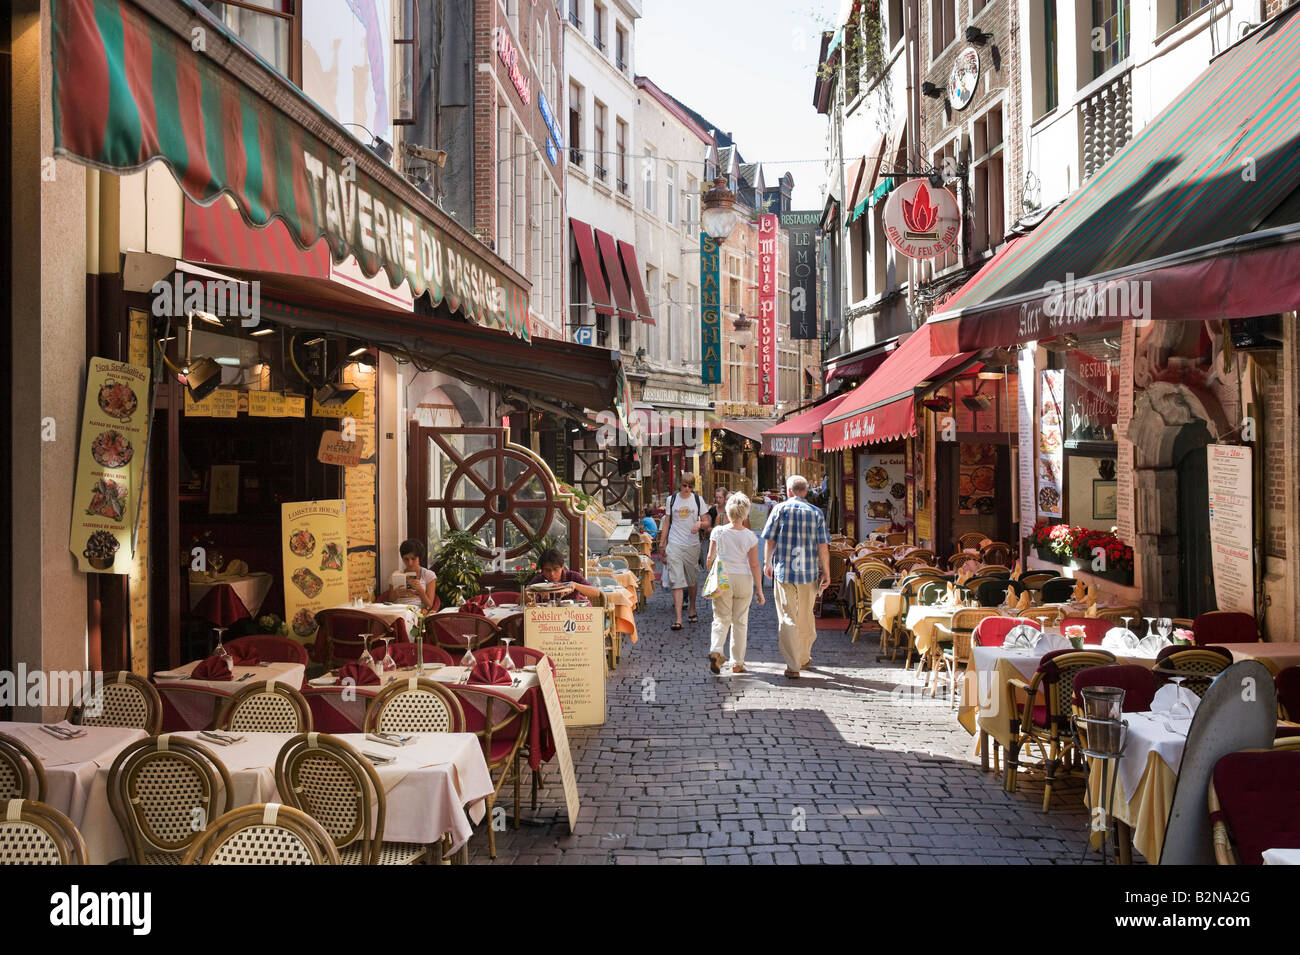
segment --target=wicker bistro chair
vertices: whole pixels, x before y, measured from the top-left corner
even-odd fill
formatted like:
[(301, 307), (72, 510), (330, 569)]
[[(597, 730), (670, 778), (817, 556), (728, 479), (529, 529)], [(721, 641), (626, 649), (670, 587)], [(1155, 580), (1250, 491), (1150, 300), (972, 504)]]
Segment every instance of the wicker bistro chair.
[(467, 649), (474, 650), (495, 641), (498, 636), (498, 627), (484, 617), (475, 614), (459, 613), (438, 614), (428, 618), (431, 623), (434, 642), (440, 647), (450, 652), (459, 651), (462, 655)]
[(1170, 647), (1162, 650), (1153, 670), (1154, 675), (1161, 684), (1169, 681), (1170, 677), (1186, 676), (1182, 685), (1202, 698), (1216, 676), (1233, 663), (1231, 654), (1221, 648), (1192, 648)]
[(1098, 606), (1097, 617), (1109, 622), (1111, 626), (1122, 626), (1125, 618), (1135, 620), (1142, 617), (1140, 608), (1135, 606), (1115, 607), (1104, 607)]
[(851, 625), (851, 643), (855, 642), (865, 625), (872, 620), (872, 591), (882, 585), (882, 581), (894, 572), (886, 565), (876, 562), (865, 562), (856, 569), (855, 586), (856, 588), (853, 619)]
[(1031, 607), (1020, 613), (1021, 617), (1035, 621), (1039, 625), (1040, 629), (1055, 626), (1063, 616), (1059, 607)]
[(26, 744), (12, 736), (0, 732), (0, 799), (10, 799), (44, 801), (46, 792), (46, 779), (42, 763)]
[(1041, 599), (1041, 593), (1043, 585), (1047, 581), (1057, 577), (1056, 573), (1049, 571), (1030, 571), (1032, 572), (1022, 573), (1019, 579), (1024, 588), (1030, 591)]
[(68, 707), (64, 719), (75, 725), (124, 727), (139, 728), (152, 735), (160, 732), (162, 725), (162, 702), (156, 688), (146, 680), (129, 671), (120, 671), (114, 674), (104, 674), (101, 694), (96, 692), (93, 686), (83, 687), (79, 698)]
[(167, 734), (135, 742), (120, 752), (108, 772), (107, 791), (110, 807), (126, 840), (131, 863), (139, 865), (176, 865), (213, 818), (230, 810), (232, 798), (231, 779), (225, 765), (204, 746), (178, 736)]
[(937, 639), (930, 652), (931, 676), (931, 697), (936, 695), (939, 680), (946, 680), (949, 690), (952, 710), (957, 708), (957, 671), (969, 667), (973, 661), (972, 647), (974, 631), (984, 619), (997, 616), (997, 611), (987, 608), (960, 609), (955, 613), (949, 626), (936, 624), (934, 632)]
[[(895, 659), (906, 634), (905, 620), (912, 603), (919, 602), (919, 592), (922, 584), (937, 579), (937, 575), (920, 574), (905, 576), (899, 584), (901, 596), (898, 613), (891, 628), (887, 632), (882, 629), (881, 640), (877, 660), (882, 660), (887, 653), (891, 661)], [(908, 639), (909, 650), (907, 660), (910, 669), (911, 643)]]
[(88, 865), (86, 846), (80, 833), (70, 819), (62, 813), (40, 801), (20, 799), (0, 800), (0, 865)]
[(278, 754), (275, 766), (276, 788), (288, 805), (304, 812), (320, 823), (332, 839), (343, 865), (408, 865), (430, 861), (429, 847), (420, 844), (387, 842), (383, 838), (387, 811), (385, 790), (372, 764), (346, 741), (330, 734), (305, 732), (288, 740)]
[(233, 732), (264, 732), (295, 733), (312, 732), (312, 715), (306, 698), (297, 690), (287, 684), (269, 680), (244, 686), (225, 702), (217, 717), (215, 725), (218, 730)]
[(1043, 603), (1061, 603), (1071, 599), (1076, 583), (1074, 579), (1066, 577), (1053, 577), (1041, 584), (1041, 598)]
[[(1028, 616), (1015, 617), (994, 615), (984, 617), (976, 626), (972, 634), (972, 646), (1002, 646), (1009, 631), (1016, 626), (1025, 625), (1039, 631), (1043, 627), (1038, 621)], [(998, 771), (999, 761), (1000, 745), (996, 739), (988, 736), (987, 731), (979, 729), (979, 746), (983, 771), (988, 772), (991, 753), (994, 771)]]
[(1012, 549), (1010, 545), (1004, 542), (994, 541), (981, 548), (981, 556), (984, 562), (989, 564), (1010, 565), (1012, 558)]
[(214, 821), (189, 849), (182, 862), (186, 865), (340, 865), (341, 861), (330, 834), (308, 814), (276, 802), (242, 807), (226, 813)]
[(987, 540), (986, 535), (978, 532), (971, 532), (960, 535), (957, 539), (955, 543), (957, 551), (971, 549), (979, 550), (982, 541)]
[(374, 697), (367, 709), (365, 719), (365, 732), (464, 732), (466, 723), (463, 709), (459, 701), (446, 686), (430, 679), (412, 677), (405, 681), (400, 680), (390, 684)]
[(924, 558), (909, 555), (905, 557), (897, 558), (894, 562), (895, 569), (902, 572), (909, 572), (915, 568), (925, 567), (929, 566), (928, 560)]
[(1009, 579), (1011, 575), (1011, 571), (1010, 567), (1004, 564), (984, 562), (978, 569), (978, 573), (983, 576), (988, 576)]
[(316, 659), (325, 661), (327, 668), (335, 669), (344, 663), (357, 661), (375, 636), (394, 635), (394, 628), (378, 616), (359, 610), (339, 608), (331, 608), (317, 612), (316, 619), (319, 628), (316, 639), (324, 642), (324, 654), (317, 650)]
[(1296, 824), (1294, 809), (1300, 797), (1300, 751), (1289, 742), (1282, 747), (1269, 750), (1249, 749), (1230, 753), (1220, 758), (1214, 767), (1208, 789), (1208, 803), (1215, 857), (1219, 865), (1263, 864), (1262, 853), (1269, 848), (1300, 849), (1300, 828)]
[(885, 543), (890, 546), (904, 545), (907, 541), (907, 536), (905, 532), (894, 532), (885, 534)]
[(1042, 757), (1040, 768), (1045, 774), (1046, 780), (1043, 798), (1043, 811), (1049, 811), (1057, 773), (1073, 750), (1070, 722), (1075, 676), (1085, 668), (1116, 663), (1115, 655), (1103, 650), (1063, 650), (1045, 654), (1029, 683), (1018, 679), (1010, 681), (1013, 696), (1022, 694), (1012, 711), (1011, 729), (1012, 741), (1006, 760), (1006, 790), (1014, 793), (1018, 774), (1021, 770), (1020, 756), (1027, 746), (1037, 746)]
[(1196, 646), (1204, 646), (1213, 644), (1254, 642), (1259, 639), (1258, 625), (1253, 615), (1244, 613), (1228, 611), (1208, 611), (1195, 618), (1192, 629)]
[(255, 654), (262, 662), (276, 662), (299, 663), (305, 666), (309, 664), (310, 658), (304, 646), (296, 640), (271, 634), (253, 634), (225, 641), (225, 648), (237, 659)]
[(505, 695), (486, 688), (454, 684), (449, 687), (456, 696), (464, 700), (462, 706), (467, 718), (466, 729), (478, 737), (490, 774), (495, 774), (494, 790), (487, 800), (487, 811), (490, 858), (495, 858), (495, 832), (492, 824), (493, 808), (507, 777), (513, 777), (514, 797), (513, 827), (520, 828), (521, 785), (520, 752), (528, 737), (531, 713), (527, 707)]

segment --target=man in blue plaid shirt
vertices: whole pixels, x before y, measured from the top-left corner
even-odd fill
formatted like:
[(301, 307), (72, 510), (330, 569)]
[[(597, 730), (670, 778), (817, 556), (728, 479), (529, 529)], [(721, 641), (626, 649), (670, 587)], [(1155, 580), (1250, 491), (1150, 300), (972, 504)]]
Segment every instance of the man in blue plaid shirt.
[(805, 500), (809, 488), (805, 478), (797, 475), (787, 479), (787, 499), (773, 508), (760, 536), (765, 541), (764, 574), (774, 581), (774, 593), (779, 622), (779, 647), (786, 664), (785, 676), (796, 679), (810, 663), (811, 648), (816, 637), (813, 609), (816, 598), (830, 583), (828, 530), (822, 511)]

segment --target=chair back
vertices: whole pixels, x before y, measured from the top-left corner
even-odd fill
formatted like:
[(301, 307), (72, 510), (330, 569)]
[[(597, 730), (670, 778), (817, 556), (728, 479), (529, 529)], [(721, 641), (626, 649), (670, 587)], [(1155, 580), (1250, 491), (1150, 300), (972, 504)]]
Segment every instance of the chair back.
[(275, 802), (242, 807), (226, 813), (216, 820), (189, 849), (182, 863), (188, 865), (339, 865), (340, 859), (329, 833), (307, 813)]
[(1300, 666), (1293, 666), (1280, 670), (1275, 679), (1275, 687), (1278, 699), (1280, 716), (1290, 721), (1300, 723)]
[(20, 799), (0, 799), (0, 865), (88, 865), (86, 846), (81, 835), (70, 819), (56, 809), (39, 801)]
[(928, 561), (924, 559), (911, 556), (897, 558), (894, 562), (894, 566), (897, 570), (907, 572), (919, 567), (928, 567)]
[(1060, 621), (1061, 634), (1065, 634), (1066, 627), (1079, 626), (1085, 630), (1084, 643), (1090, 645), (1100, 645), (1102, 641), (1113, 625), (1111, 621), (1103, 618), (1071, 617), (1063, 617)]
[(978, 556), (959, 552), (949, 556), (946, 560), (946, 564), (950, 571), (956, 572), (963, 568), (968, 562), (974, 562), (977, 566), (979, 562)]
[(386, 796), (378, 775), (371, 763), (344, 739), (325, 733), (303, 733), (288, 740), (278, 754), (275, 766), (276, 787), (286, 804), (309, 815), (322, 826), (340, 851), (360, 842), (362, 865), (378, 864), (386, 817)]
[(140, 728), (152, 735), (160, 732), (162, 724), (162, 702), (157, 690), (151, 683), (128, 670), (104, 674), (102, 689), (92, 685), (83, 686), (78, 697), (67, 709), (65, 719), (74, 725)]
[(1081, 693), (1083, 689), (1095, 686), (1119, 687), (1125, 691), (1122, 706), (1122, 712), (1149, 712), (1155, 691), (1155, 682), (1151, 671), (1139, 664), (1114, 664), (1114, 665), (1090, 667), (1075, 675), (1073, 704), (1081, 708), (1083, 704)]
[(885, 543), (890, 546), (898, 546), (906, 543), (907, 534), (903, 532), (885, 533)]
[(987, 563), (993, 564), (1010, 565), (1012, 558), (1012, 549), (1009, 544), (995, 540), (981, 548), (981, 557)]
[(1181, 676), (1187, 677), (1182, 685), (1200, 697), (1204, 697), (1214, 679), (1234, 662), (1229, 652), (1220, 648), (1195, 648), (1171, 647), (1164, 650), (1173, 650), (1157, 660), (1153, 675), (1163, 683), (1169, 681), (1170, 677)]
[(934, 561), (936, 556), (933, 550), (922, 548), (915, 548), (904, 556), (921, 559), (931, 564)]
[(431, 679), (413, 677), (391, 683), (372, 700), (366, 712), (365, 725), (366, 732), (464, 732), (465, 716), (459, 702), (446, 686)]
[(498, 635), (498, 627), (486, 618), (475, 614), (459, 613), (437, 614), (429, 618), (434, 641), (438, 646), (450, 652), (459, 651), (462, 655), (467, 648), (473, 650), (496, 639)]
[[(391, 654), (396, 665), (400, 668), (413, 667), (417, 661), (416, 649), (418, 645), (410, 643), (394, 643), (387, 648), (387, 652)], [(448, 666), (455, 665), (455, 660), (448, 652), (430, 643), (421, 643), (424, 663), (438, 663)]]
[(985, 539), (985, 535), (979, 532), (969, 532), (959, 536), (956, 541), (956, 549), (959, 551), (974, 549), (979, 551), (980, 543)]
[(857, 600), (861, 601), (865, 599), (869, 605), (872, 590), (882, 586), (882, 581), (894, 573), (888, 566), (878, 562), (864, 562), (856, 571)]
[(46, 781), (43, 766), (39, 759), (27, 745), (16, 737), (0, 733), (0, 799), (34, 800), (40, 802), (45, 801)]
[(987, 619), (997, 619), (995, 611), (984, 608), (965, 608), (956, 611), (948, 628), (954, 636), (954, 655), (956, 660), (970, 660), (974, 634), (980, 625)]
[(1040, 593), (1045, 582), (1056, 577), (1056, 573), (1049, 571), (1034, 571), (1027, 573), (1023, 573), (1020, 578), (1020, 581), (1024, 587), (1032, 592)]
[(932, 579), (928, 579), (921, 582), (917, 591), (917, 602), (923, 606), (931, 606), (943, 599), (947, 591), (947, 586), (946, 582)]
[(991, 576), (1006, 579), (1010, 578), (1011, 574), (1011, 569), (1007, 565), (986, 562), (981, 564), (978, 570), (978, 573), (985, 576)]
[(474, 733), (479, 739), (483, 754), (490, 770), (510, 764), (527, 739), (530, 714), (528, 708), (504, 694), (490, 688), (451, 684), (449, 688), (459, 701), (466, 719), (464, 731)]
[(829, 561), (830, 577), (833, 586), (838, 586), (839, 583), (843, 581), (848, 563), (846, 555), (843, 552), (831, 551), (829, 555)]
[(1133, 620), (1141, 617), (1140, 608), (1135, 606), (1115, 607), (1104, 607), (1098, 606), (1097, 617), (1109, 621), (1111, 626), (1122, 626), (1125, 618)]
[(255, 654), (263, 662), (299, 663), (305, 666), (309, 663), (309, 656), (305, 647), (300, 643), (290, 638), (272, 634), (255, 634), (224, 641), (225, 648), (237, 659)]
[(981, 581), (975, 591), (976, 599), (982, 607), (998, 607), (1007, 604), (1007, 591), (1012, 590), (1018, 599), (1024, 588), (1019, 582), (1001, 578), (994, 578)]
[(1041, 625), (1035, 620), (993, 614), (983, 617), (978, 623), (973, 634), (974, 645), (991, 647), (1003, 645), (1007, 634), (1012, 628), (1021, 624), (1026, 624), (1037, 630), (1041, 630)]
[(1056, 607), (1029, 607), (1020, 613), (1021, 618), (1034, 620), (1041, 628), (1055, 626), (1061, 617), (1061, 610)]
[(623, 557), (605, 555), (607, 556), (598, 557), (595, 562), (598, 567), (605, 567), (617, 571), (625, 571), (629, 569), (628, 561)]
[(1192, 629), (1196, 646), (1203, 646), (1212, 644), (1256, 642), (1259, 638), (1258, 626), (1254, 616), (1246, 613), (1227, 611), (1208, 611), (1195, 618)]
[[(317, 639), (325, 642), (325, 658), (328, 668), (334, 669), (343, 663), (357, 661), (373, 637), (394, 634), (394, 628), (380, 617), (360, 610), (340, 608), (329, 608), (316, 613), (316, 621), (318, 625)], [(321, 658), (318, 650), (317, 659)]]
[(1071, 599), (1076, 582), (1074, 579), (1062, 576), (1049, 578), (1041, 585), (1042, 602), (1047, 603), (1058, 603), (1065, 602)]
[(1070, 733), (1069, 721), (1074, 693), (1074, 680), (1079, 673), (1090, 667), (1112, 664), (1116, 662), (1115, 656), (1107, 651), (1066, 649), (1048, 653), (1041, 658), (1035, 677), (1045, 689), (1047, 712), (1047, 729), (1059, 737), (1067, 737)]
[(1300, 750), (1254, 749), (1226, 754), (1215, 763), (1209, 788), (1207, 808), (1212, 825), (1215, 856), (1220, 865), (1263, 865), (1262, 853), (1269, 849), (1300, 849), (1300, 828), (1296, 824), (1294, 809), (1300, 792)]
[(290, 685), (270, 680), (263, 682), (251, 683), (237, 691), (222, 707), (216, 721), (216, 729), (233, 732), (258, 732), (299, 733), (312, 731), (312, 717), (309, 705), (304, 696)]
[(110, 807), (127, 842), (131, 861), (136, 865), (167, 861), (186, 852), (210, 821), (230, 809), (232, 797), (231, 779), (225, 765), (202, 745), (169, 733), (136, 742), (120, 752), (108, 772), (107, 789)]

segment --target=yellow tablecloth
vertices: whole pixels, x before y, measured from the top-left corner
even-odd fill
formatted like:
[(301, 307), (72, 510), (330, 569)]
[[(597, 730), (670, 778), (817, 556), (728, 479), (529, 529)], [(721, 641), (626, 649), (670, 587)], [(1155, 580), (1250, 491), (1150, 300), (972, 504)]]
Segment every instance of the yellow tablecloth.
[(872, 589), (872, 611), (873, 617), (880, 625), (883, 630), (888, 631), (893, 627), (896, 618), (901, 608), (902, 594), (896, 590), (887, 588), (883, 589)]
[[(1156, 752), (1148, 751), (1146, 758), (1146, 766), (1139, 783), (1131, 797), (1126, 800), (1122, 785), (1116, 785), (1112, 815), (1130, 828), (1133, 847), (1151, 864), (1158, 863), (1178, 776)], [(1099, 761), (1090, 760), (1091, 766), (1088, 787), (1088, 805), (1100, 806), (1101, 765)], [(1099, 840), (1093, 836), (1094, 846)]]
[(934, 628), (936, 624), (950, 625), (953, 617), (958, 610), (967, 608), (956, 608), (915, 605), (909, 608), (904, 627), (912, 633), (914, 645), (919, 653), (924, 654), (930, 649), (934, 642)]
[(1255, 659), (1262, 663), (1275, 675), (1283, 669), (1294, 666), (1300, 666), (1300, 642), (1253, 642), (1245, 643), (1218, 644), (1231, 652), (1235, 663), (1249, 659)]

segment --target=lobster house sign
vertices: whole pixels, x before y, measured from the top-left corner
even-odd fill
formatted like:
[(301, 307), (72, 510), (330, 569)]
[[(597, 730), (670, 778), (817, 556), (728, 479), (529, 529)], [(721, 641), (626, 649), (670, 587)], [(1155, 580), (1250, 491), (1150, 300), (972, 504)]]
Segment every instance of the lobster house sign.
[(884, 231), (889, 242), (902, 253), (913, 258), (932, 258), (942, 254), (953, 246), (958, 236), (960, 216), (956, 199), (948, 189), (931, 187), (926, 179), (918, 178), (905, 181), (890, 194), (882, 213)]

